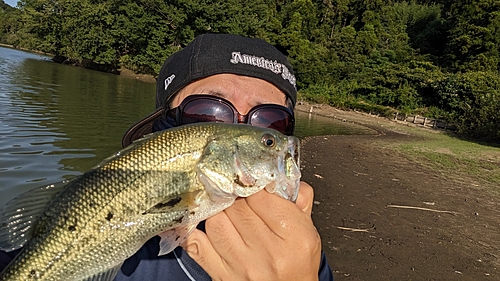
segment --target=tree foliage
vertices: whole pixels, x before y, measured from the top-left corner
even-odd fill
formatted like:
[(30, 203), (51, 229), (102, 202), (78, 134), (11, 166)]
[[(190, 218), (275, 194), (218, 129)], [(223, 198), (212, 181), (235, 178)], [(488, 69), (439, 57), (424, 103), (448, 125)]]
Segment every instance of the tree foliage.
[(436, 81), (433, 85), (436, 94), (437, 102), (441, 108), (450, 113), (457, 125), (460, 132), (477, 138), (498, 140), (500, 137), (500, 75), (494, 72), (472, 71), (471, 72), (459, 73), (449, 75), (444, 79), (440, 81)]
[(353, 108), (386, 113), (393, 110), (444, 118), (456, 123), (461, 132), (498, 139), (499, 110), (500, 36), (500, 1), (486, 0), (284, 0), (227, 1), (195, 0), (21, 0), (15, 10), (3, 4), (0, 8), (0, 42), (47, 52), (77, 64), (95, 64), (109, 71), (124, 67), (140, 73), (156, 74), (167, 57), (187, 44), (196, 36), (203, 33), (234, 33), (267, 40), (288, 56), (295, 67), (299, 89), (303, 97), (345, 108)]

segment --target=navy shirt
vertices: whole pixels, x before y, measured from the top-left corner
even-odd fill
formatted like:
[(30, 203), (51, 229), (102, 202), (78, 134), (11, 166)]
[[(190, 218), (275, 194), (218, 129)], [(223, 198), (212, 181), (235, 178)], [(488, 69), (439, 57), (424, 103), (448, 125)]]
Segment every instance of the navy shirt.
[[(134, 255), (125, 261), (114, 281), (121, 281), (146, 280), (155, 280), (202, 281), (212, 281), (210, 277), (181, 247), (177, 247), (173, 252), (163, 256), (158, 256), (160, 238), (158, 236), (151, 239)], [(318, 273), (319, 281), (333, 281), (333, 274), (327, 262), (324, 252), (322, 252), (320, 267)]]
[[(162, 256), (158, 256), (160, 236), (156, 236), (148, 241), (139, 251), (125, 261), (114, 280), (119, 281), (150, 280), (201, 281), (212, 281), (210, 277), (180, 246), (170, 253)], [(333, 274), (327, 262), (325, 254), (322, 252), (320, 268), (318, 274), (320, 281), (333, 281)], [(0, 272), (9, 263), (20, 250), (10, 252), (6, 252), (0, 251)]]

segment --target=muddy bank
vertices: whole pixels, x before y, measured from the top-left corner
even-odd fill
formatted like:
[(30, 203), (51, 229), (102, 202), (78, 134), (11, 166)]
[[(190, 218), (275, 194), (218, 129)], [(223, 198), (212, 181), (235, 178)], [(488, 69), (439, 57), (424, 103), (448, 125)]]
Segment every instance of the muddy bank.
[[(500, 199), (469, 183), (449, 178), (436, 170), (431, 170), (423, 163), (416, 163), (391, 150), (391, 144), (405, 142), (412, 137), (407, 134), (402, 134), (393, 129), (387, 129), (391, 120), (354, 112), (344, 112), (325, 106), (317, 106), (312, 112), (321, 110), (320, 114), (351, 122), (367, 125), (378, 130), (380, 135), (323, 136), (308, 138), (303, 141), (302, 154), (303, 179), (315, 187), (315, 203), (313, 211), (313, 219), (322, 238), (323, 246), (337, 280), (500, 280), (498, 269), (500, 262), (500, 229), (498, 220), (500, 216)], [(310, 104), (298, 105), (298, 110), (310, 110)]]

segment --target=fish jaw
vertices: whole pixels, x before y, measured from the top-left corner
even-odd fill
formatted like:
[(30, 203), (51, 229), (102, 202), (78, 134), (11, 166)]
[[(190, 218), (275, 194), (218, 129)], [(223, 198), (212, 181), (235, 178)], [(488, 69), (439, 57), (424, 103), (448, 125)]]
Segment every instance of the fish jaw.
[(266, 186), (266, 190), (271, 193), (274, 193), (285, 199), (295, 202), (298, 196), (301, 176), (300, 167), (300, 143), (297, 137), (287, 137), (287, 146), (283, 153), (277, 158), (278, 170), (278, 177), (274, 183)]

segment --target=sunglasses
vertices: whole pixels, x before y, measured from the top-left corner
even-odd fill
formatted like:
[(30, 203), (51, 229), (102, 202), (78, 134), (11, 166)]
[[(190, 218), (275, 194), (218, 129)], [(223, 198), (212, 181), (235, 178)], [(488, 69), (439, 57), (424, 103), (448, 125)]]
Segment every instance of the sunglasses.
[(205, 122), (240, 123), (248, 124), (259, 127), (274, 129), (286, 135), (293, 135), (295, 121), (292, 110), (284, 106), (273, 104), (262, 104), (254, 107), (245, 115), (240, 114), (235, 108), (232, 103), (222, 98), (210, 95), (201, 95), (191, 95), (185, 98), (178, 107), (170, 109), (167, 114), (171, 117), (175, 119), (178, 125), (182, 125), (194, 123)]

